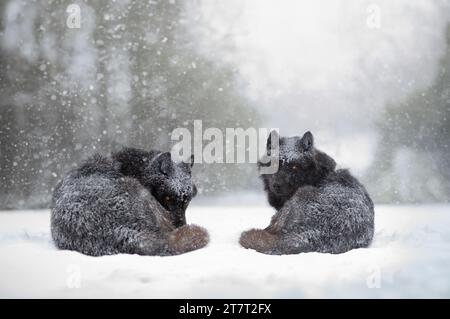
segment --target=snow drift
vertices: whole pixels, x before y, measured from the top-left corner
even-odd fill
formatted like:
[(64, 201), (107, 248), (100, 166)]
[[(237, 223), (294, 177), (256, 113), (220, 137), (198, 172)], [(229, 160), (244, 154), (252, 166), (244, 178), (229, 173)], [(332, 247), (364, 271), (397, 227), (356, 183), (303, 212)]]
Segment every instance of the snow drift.
[(438, 205), (423, 206), (376, 206), (376, 232), (374, 241), (370, 248), (353, 250), (339, 255), (312, 253), (284, 256), (269, 256), (241, 248), (238, 243), (239, 234), (250, 227), (265, 227), (274, 211), (267, 206), (196, 206), (189, 208), (187, 214), (188, 222), (203, 225), (210, 231), (211, 241), (206, 248), (179, 256), (167, 257), (152, 257), (132, 255), (119, 255), (99, 257), (89, 257), (76, 252), (56, 250), (51, 240), (49, 230), (49, 211), (17, 211), (0, 213), (0, 298), (20, 297), (97, 298), (103, 297), (120, 298), (317, 298), (371, 297), (382, 298), (450, 297), (450, 206)]

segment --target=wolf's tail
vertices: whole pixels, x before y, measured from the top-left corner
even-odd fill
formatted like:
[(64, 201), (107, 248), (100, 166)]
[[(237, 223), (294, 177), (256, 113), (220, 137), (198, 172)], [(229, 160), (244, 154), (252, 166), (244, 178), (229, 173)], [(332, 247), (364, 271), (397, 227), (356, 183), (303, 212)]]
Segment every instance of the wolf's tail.
[(204, 247), (208, 244), (209, 240), (209, 235), (205, 228), (195, 225), (185, 225), (181, 227), (176, 229), (170, 233), (168, 241), (169, 245), (169, 251), (173, 254), (180, 254), (191, 251), (199, 249)]
[(315, 236), (314, 232), (308, 232), (284, 234), (272, 233), (266, 230), (258, 229), (252, 229), (241, 234), (239, 242), (244, 248), (253, 249), (261, 253), (274, 255), (293, 254), (304, 252), (315, 251), (314, 242)]

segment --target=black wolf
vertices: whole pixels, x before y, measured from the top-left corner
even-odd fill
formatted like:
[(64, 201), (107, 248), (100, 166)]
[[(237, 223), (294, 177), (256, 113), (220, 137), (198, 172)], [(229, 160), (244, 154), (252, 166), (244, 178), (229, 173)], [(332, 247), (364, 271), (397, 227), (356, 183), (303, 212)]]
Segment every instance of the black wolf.
[(194, 163), (174, 163), (169, 153), (154, 151), (147, 152), (142, 150), (127, 148), (109, 157), (94, 155), (79, 167), (68, 173), (56, 187), (52, 197), (51, 214), (51, 229), (53, 240), (58, 248), (75, 250), (85, 254), (94, 256), (124, 253), (147, 255), (175, 255), (201, 248), (208, 243), (209, 237), (205, 229), (195, 225), (186, 225), (185, 211), (196, 190), (191, 177), (191, 168)]
[[(250, 248), (262, 253), (279, 255), (284, 254), (294, 254), (306, 252), (342, 253), (355, 248), (366, 247), (371, 243), (374, 232), (374, 205), (363, 185), (345, 169), (336, 170), (336, 162), (329, 156), (314, 147), (313, 135), (307, 131), (302, 137), (284, 137), (279, 139), (279, 168), (276, 173), (261, 175), (269, 202), (278, 212), (273, 216), (269, 226), (263, 230), (255, 229), (241, 233), (240, 244), (246, 248)], [(273, 151), (270, 147), (271, 138), (280, 138), (275, 131), (269, 136), (266, 156), (272, 156)], [(265, 160), (258, 163), (259, 167), (269, 161)]]

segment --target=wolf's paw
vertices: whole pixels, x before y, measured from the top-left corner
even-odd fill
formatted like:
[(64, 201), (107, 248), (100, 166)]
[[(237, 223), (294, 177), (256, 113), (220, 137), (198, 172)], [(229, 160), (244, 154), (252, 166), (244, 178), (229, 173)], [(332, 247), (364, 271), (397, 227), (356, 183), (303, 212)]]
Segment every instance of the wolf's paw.
[(244, 248), (253, 249), (259, 252), (264, 253), (270, 253), (274, 249), (277, 237), (273, 234), (261, 229), (251, 229), (253, 230), (246, 231), (242, 233), (239, 242)]
[(169, 249), (176, 254), (179, 254), (199, 249), (204, 247), (208, 244), (209, 240), (209, 235), (206, 229), (196, 225), (185, 225), (181, 227), (176, 229), (170, 233), (169, 238)]

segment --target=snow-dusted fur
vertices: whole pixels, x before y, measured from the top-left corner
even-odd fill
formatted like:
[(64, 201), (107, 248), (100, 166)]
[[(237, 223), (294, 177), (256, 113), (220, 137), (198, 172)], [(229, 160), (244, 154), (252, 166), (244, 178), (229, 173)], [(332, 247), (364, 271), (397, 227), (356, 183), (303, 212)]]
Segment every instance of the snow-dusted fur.
[[(109, 158), (99, 155), (94, 155), (78, 168), (70, 172), (56, 187), (53, 195), (51, 209), (51, 233), (56, 246), (61, 249), (75, 250), (88, 255), (96, 256), (123, 253), (146, 255), (175, 255), (201, 248), (208, 243), (209, 237), (205, 229), (195, 225), (186, 225), (184, 214), (187, 206), (196, 191), (190, 175), (192, 163), (175, 163), (171, 160), (170, 153), (150, 152), (134, 149), (125, 149)], [(161, 204), (157, 199), (161, 199)]]
[(192, 180), (191, 171), (194, 161), (193, 154), (190, 159), (192, 162), (175, 164), (171, 159), (171, 155), (169, 152), (163, 153), (154, 150), (148, 151), (132, 148), (126, 148), (116, 153), (112, 154), (112, 158), (120, 163), (120, 171), (123, 175), (135, 178), (155, 197), (162, 206), (171, 213), (170, 216), (174, 225), (178, 227), (186, 224), (185, 211), (190, 201), (197, 193), (197, 189)]
[[(241, 233), (240, 244), (246, 248), (250, 248), (262, 253), (279, 255), (306, 252), (342, 253), (355, 248), (366, 247), (371, 243), (374, 231), (374, 205), (363, 185), (345, 169), (335, 170), (336, 164), (334, 160), (326, 154), (318, 150), (314, 146), (312, 133), (308, 132), (301, 137), (280, 138), (279, 143), (279, 169), (277, 173), (262, 175), (265, 189), (268, 194), (269, 203), (277, 209), (277, 213), (273, 216), (270, 225), (263, 230), (255, 229)], [(268, 140), (267, 156), (274, 156), (270, 147), (270, 139), (279, 137), (274, 130)], [(262, 161), (259, 166), (264, 165)]]

